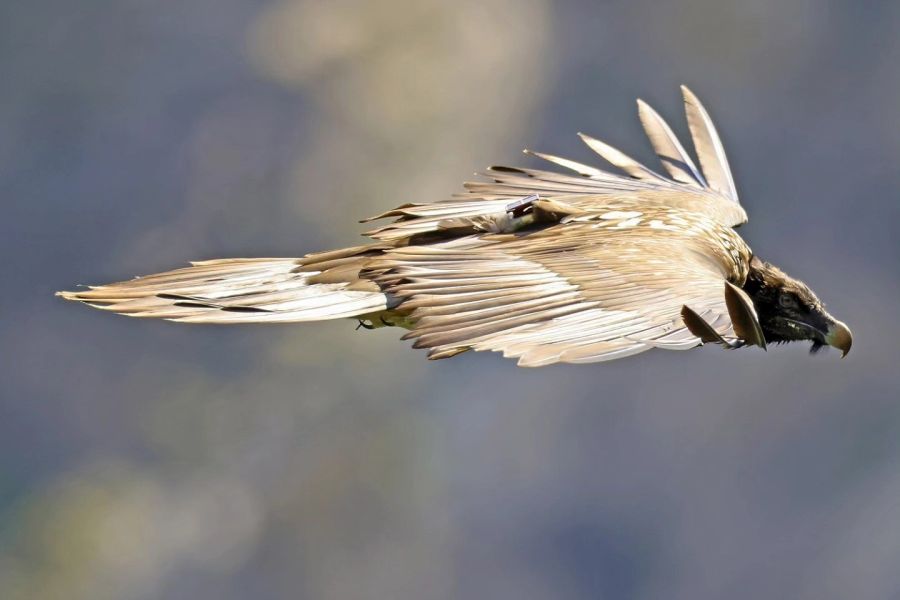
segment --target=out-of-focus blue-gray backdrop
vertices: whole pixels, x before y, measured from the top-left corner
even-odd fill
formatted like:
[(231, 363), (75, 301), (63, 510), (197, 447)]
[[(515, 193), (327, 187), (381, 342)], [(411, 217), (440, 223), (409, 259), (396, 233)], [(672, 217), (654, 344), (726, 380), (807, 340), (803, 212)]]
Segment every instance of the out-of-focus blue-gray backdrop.
[[(5, 599), (309, 599), (883, 598), (900, 596), (900, 389), (898, 294), (900, 265), (900, 2), (741, 1), (429, 0), (413, 4), (396, 0), (220, 0), (77, 2), (19, 0), (0, 4), (0, 253), (0, 588)], [(804, 346), (738, 351), (653, 352), (611, 364), (525, 370), (494, 354), (472, 354), (430, 364), (393, 330), (355, 331), (351, 322), (272, 327), (197, 327), (128, 319), (61, 302), (53, 291), (181, 266), (186, 260), (230, 256), (289, 256), (357, 242), (360, 218), (404, 202), (444, 199), (477, 169), (492, 163), (520, 163), (522, 146), (588, 159), (573, 133), (584, 129), (643, 159), (652, 158), (635, 116), (634, 97), (644, 97), (684, 133), (678, 87), (690, 84), (709, 107), (723, 135), (750, 221), (741, 231), (758, 253), (809, 282), (856, 334), (856, 345), (843, 362), (832, 352), (810, 358)]]

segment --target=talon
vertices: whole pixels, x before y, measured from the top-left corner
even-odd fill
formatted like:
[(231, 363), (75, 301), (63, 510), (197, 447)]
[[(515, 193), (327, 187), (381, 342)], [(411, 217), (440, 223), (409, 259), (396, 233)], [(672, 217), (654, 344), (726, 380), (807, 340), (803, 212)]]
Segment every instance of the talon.
[(367, 324), (364, 320), (360, 319), (359, 321), (358, 319), (358, 324), (355, 330), (357, 330), (361, 327), (368, 330), (371, 330), (375, 328), (373, 324)]

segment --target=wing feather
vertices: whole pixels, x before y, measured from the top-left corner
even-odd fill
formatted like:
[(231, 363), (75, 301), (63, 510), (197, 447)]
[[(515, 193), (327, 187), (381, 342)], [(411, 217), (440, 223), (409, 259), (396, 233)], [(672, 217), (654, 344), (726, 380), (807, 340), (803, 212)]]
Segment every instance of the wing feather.
[(658, 180), (663, 179), (660, 175), (608, 144), (583, 133), (578, 132), (578, 135), (586, 145), (606, 160), (627, 173), (632, 177), (637, 179)]
[(637, 102), (639, 109), (639, 117), (652, 144), (665, 169), (677, 181), (695, 187), (708, 187), (705, 180), (693, 161), (669, 126), (657, 112), (640, 98)]
[(537, 193), (541, 199), (561, 200), (580, 210), (591, 213), (601, 212), (624, 197), (651, 205), (662, 203), (677, 208), (688, 206), (729, 227), (735, 227), (747, 221), (747, 214), (740, 205), (729, 165), (719, 136), (706, 110), (693, 93), (682, 87), (688, 124), (702, 171), (698, 167), (665, 121), (646, 103), (638, 101), (639, 118), (670, 179), (661, 175), (606, 143), (584, 134), (578, 134), (591, 149), (625, 174), (613, 172), (559, 156), (526, 150), (526, 153), (573, 172), (559, 173), (540, 169), (494, 166), (482, 174), (487, 180), (464, 183), (467, 193), (457, 194), (443, 202), (406, 204), (366, 220), (396, 217), (395, 221), (365, 233), (376, 239), (392, 242), (415, 235), (445, 230), (449, 219), (471, 219), (475, 217), (503, 215), (507, 206)]
[[(308, 321), (349, 317), (386, 310), (391, 302), (377, 286), (369, 282), (370, 290), (352, 289), (353, 281), (326, 283), (312, 283), (319, 270), (303, 270), (308, 259), (280, 258), (261, 259), (230, 259), (198, 262), (189, 267), (80, 291), (60, 293), (65, 298), (82, 302), (101, 309), (136, 317), (154, 317), (193, 323), (243, 323)], [(325, 263), (332, 263), (341, 256), (325, 252), (321, 256)], [(344, 257), (359, 256), (358, 248), (342, 250)]]
[(704, 106), (687, 86), (681, 86), (689, 128), (691, 132), (695, 149), (701, 164), (705, 177), (711, 188), (737, 204), (739, 199), (725, 151), (717, 131)]
[(468, 239), (469, 248), (457, 240), (451, 248), (440, 244), (396, 248), (375, 262), (381, 273), (379, 283), (397, 297), (410, 298), (400, 305), (409, 311), (413, 328), (404, 338), (414, 340), (414, 347), (429, 349), (430, 358), (443, 358), (467, 349), (496, 351), (518, 359), (521, 365), (534, 366), (560, 362), (592, 362), (608, 360), (654, 348), (685, 349), (699, 345), (702, 340), (688, 330), (682, 317), (682, 308), (689, 304), (719, 339), (737, 340), (725, 296), (725, 281), (741, 278), (741, 268), (727, 251), (711, 252), (705, 241), (682, 230), (655, 236), (639, 235), (633, 229), (599, 228), (594, 223), (571, 223), (520, 236), (486, 236)]

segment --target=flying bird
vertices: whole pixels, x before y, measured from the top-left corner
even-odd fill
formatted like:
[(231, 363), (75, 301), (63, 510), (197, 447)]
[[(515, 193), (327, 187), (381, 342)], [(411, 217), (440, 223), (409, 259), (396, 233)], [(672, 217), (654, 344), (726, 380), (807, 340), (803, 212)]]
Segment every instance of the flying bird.
[(468, 350), (501, 352), (523, 366), (608, 361), (656, 348), (682, 350), (712, 342), (728, 349), (809, 340), (812, 353), (827, 345), (848, 353), (853, 339), (848, 326), (832, 317), (809, 287), (756, 255), (734, 229), (747, 222), (720, 138), (705, 108), (688, 88), (682, 87), (686, 116), (699, 166), (657, 112), (639, 99), (639, 118), (666, 172), (656, 172), (601, 141), (579, 133), (589, 148), (622, 172), (618, 173), (548, 154), (528, 152), (569, 172), (491, 166), (480, 181), (465, 183), (466, 191), (439, 202), (405, 204), (364, 221), (392, 220), (366, 233), (371, 243), (294, 258), (243, 258), (200, 261), (184, 268), (58, 295), (102, 309), (135, 317), (155, 317), (186, 323), (279, 323), (351, 318), (367, 329), (388, 326), (404, 327), (415, 348), (427, 349), (430, 360), (449, 357)]

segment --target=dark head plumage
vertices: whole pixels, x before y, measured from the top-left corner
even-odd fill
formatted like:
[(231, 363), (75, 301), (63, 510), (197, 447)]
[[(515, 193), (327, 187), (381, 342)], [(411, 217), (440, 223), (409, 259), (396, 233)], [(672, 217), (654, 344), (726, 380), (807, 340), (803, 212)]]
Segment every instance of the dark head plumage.
[(791, 277), (775, 266), (754, 256), (751, 260), (749, 274), (743, 289), (752, 299), (767, 343), (784, 343), (794, 341), (812, 341), (810, 352), (815, 353), (826, 345), (840, 349), (844, 357), (852, 346), (852, 334), (844, 323), (833, 318), (813, 291), (804, 283)]

